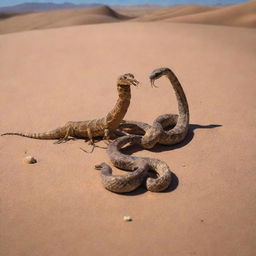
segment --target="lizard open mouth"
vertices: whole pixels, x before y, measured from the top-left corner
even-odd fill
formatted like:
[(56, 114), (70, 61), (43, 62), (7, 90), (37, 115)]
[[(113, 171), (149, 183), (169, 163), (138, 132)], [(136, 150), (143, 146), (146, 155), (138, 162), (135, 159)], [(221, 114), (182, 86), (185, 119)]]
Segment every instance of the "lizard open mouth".
[(131, 84), (135, 86), (138, 86), (139, 85), (139, 81), (135, 79), (133, 79), (132, 81), (131, 79)]
[(138, 86), (139, 82), (139, 81), (135, 79), (133, 74), (129, 73), (125, 74), (119, 77), (118, 84), (123, 85), (129, 85)]

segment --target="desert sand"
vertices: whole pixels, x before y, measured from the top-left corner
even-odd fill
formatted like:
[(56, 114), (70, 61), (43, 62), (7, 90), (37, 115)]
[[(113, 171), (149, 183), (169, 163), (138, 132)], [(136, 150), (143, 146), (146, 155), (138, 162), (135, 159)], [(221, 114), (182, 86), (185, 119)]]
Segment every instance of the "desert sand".
[(219, 25), (255, 28), (256, 26), (256, 0), (252, 0), (247, 2), (231, 6), (217, 8), (213, 7), (196, 5), (181, 5), (168, 7), (152, 6), (118, 6), (111, 8), (107, 6), (102, 6), (93, 8), (62, 10), (55, 10), (30, 13), (0, 13), (0, 34), (10, 33), (31, 30), (65, 27), (70, 26), (84, 25), (115, 22), (153, 22), (151, 21), (163, 22), (197, 24)]
[[(87, 154), (79, 148), (91, 149), (82, 139), (57, 145), (50, 141), (36, 140), (14, 136), (0, 137), (1, 202), (0, 225), (1, 236), (0, 240), (1, 254), (6, 256), (35, 255), (39, 256), (50, 255), (73, 256), (92, 255), (135, 256), (139, 255), (206, 256), (226, 255), (239, 256), (254, 256), (256, 252), (255, 239), (256, 183), (256, 155), (255, 151), (256, 105), (255, 101), (256, 39), (255, 29), (223, 26), (161, 22), (120, 22), (114, 23), (67, 27), (23, 32), (0, 35), (0, 87), (0, 111), (1, 115), (0, 132), (41, 132), (50, 130), (72, 120), (85, 120), (104, 116), (113, 106), (117, 98), (116, 79), (120, 75), (131, 71), (141, 83), (140, 88), (132, 88), (132, 101), (125, 119), (151, 123), (160, 114), (177, 112), (177, 101), (168, 80), (164, 78), (156, 82), (160, 88), (154, 89), (150, 87), (148, 76), (153, 69), (160, 67), (170, 67), (178, 77), (186, 93), (190, 107), (191, 117), (189, 135), (183, 144), (171, 147), (158, 146), (151, 151), (130, 148), (129, 153), (161, 159), (169, 165), (174, 175), (172, 186), (165, 193), (151, 193), (142, 188), (127, 195), (114, 194), (104, 189), (101, 184), (99, 172), (93, 166), (104, 161), (110, 164), (104, 149), (96, 148), (92, 154)], [(38, 162), (32, 165), (24, 164), (22, 159), (29, 155), (34, 156)], [(123, 216), (132, 216), (133, 222), (123, 222)], [(114, 173), (122, 173), (114, 168)]]
[(55, 10), (39, 12), (17, 15), (14, 16), (7, 19), (4, 16), (4, 19), (0, 20), (0, 34), (10, 33), (15, 32), (22, 31), (39, 29), (56, 28), (61, 27), (94, 24), (103, 23), (118, 22), (126, 20), (130, 18), (130, 17), (120, 14), (116, 12), (108, 6), (101, 6), (94, 8), (75, 9), (67, 10)]
[(178, 5), (176, 6), (166, 7), (159, 10), (153, 11), (150, 13), (141, 16), (134, 20), (141, 21), (161, 21), (181, 16), (182, 17), (191, 14), (195, 14), (195, 15), (202, 12), (207, 12), (212, 10), (216, 10), (216, 8), (214, 7), (195, 5)]
[(251, 27), (256, 28), (256, 0), (250, 1), (243, 3), (231, 6), (224, 7), (213, 11), (209, 11), (197, 13), (192, 14), (192, 11), (190, 15), (183, 16), (167, 19), (165, 21), (175, 22), (188, 23), (208, 24), (215, 25), (237, 26), (246, 27)]

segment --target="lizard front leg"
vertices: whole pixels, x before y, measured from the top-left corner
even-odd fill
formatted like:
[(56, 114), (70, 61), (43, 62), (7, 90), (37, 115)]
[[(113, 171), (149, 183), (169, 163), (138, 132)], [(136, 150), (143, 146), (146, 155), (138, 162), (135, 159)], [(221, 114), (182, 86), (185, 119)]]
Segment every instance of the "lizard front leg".
[(89, 143), (87, 144), (91, 145), (94, 145), (94, 142), (92, 132), (90, 128), (87, 128), (87, 135), (89, 139)]
[(110, 139), (111, 132), (110, 131), (107, 127), (105, 130), (104, 128), (104, 135), (103, 139), (105, 140), (105, 144), (107, 144), (107, 145), (111, 142)]
[(110, 132), (108, 128), (104, 129), (104, 135), (103, 139), (109, 141), (110, 136)]
[(85, 150), (83, 148), (79, 148), (82, 150), (87, 153), (92, 153), (94, 151), (95, 145), (93, 138), (93, 136), (90, 128), (87, 128), (87, 135), (89, 139), (89, 143), (87, 144), (92, 145), (92, 150), (89, 152)]

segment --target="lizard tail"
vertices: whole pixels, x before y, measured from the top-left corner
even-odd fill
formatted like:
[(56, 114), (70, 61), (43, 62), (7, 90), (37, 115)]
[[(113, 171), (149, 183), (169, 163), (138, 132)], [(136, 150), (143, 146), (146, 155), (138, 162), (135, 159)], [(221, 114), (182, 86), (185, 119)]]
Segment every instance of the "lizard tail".
[(1, 134), (1, 136), (10, 135), (14, 135), (26, 137), (36, 139), (59, 139), (64, 137), (65, 135), (64, 129), (59, 128), (48, 132), (42, 133), (26, 133), (10, 132)]

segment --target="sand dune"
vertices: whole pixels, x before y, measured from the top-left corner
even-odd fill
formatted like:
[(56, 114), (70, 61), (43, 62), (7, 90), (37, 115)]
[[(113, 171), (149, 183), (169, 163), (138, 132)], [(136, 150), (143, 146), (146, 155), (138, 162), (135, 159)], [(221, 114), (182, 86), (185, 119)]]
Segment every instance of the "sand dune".
[(0, 12), (14, 12), (18, 13), (31, 12), (37, 12), (51, 10), (71, 9), (86, 8), (90, 8), (102, 6), (99, 4), (75, 4), (68, 2), (61, 3), (43, 2), (25, 2), (20, 4), (3, 7), (0, 7)]
[[(91, 149), (82, 139), (57, 145), (50, 141), (35, 140), (14, 136), (0, 137), (0, 174), (1, 178), (0, 245), (1, 254), (5, 256), (35, 255), (78, 256), (90, 255), (135, 256), (141, 255), (154, 256), (159, 255), (186, 256), (190, 255), (205, 256), (228, 255), (251, 256), (256, 255), (255, 239), (256, 181), (255, 131), (256, 127), (255, 75), (256, 65), (256, 34), (254, 29), (239, 28), (223, 26), (209, 26), (194, 24), (125, 22), (33, 31), (0, 35), (0, 117), (0, 133), (10, 131), (40, 132), (55, 128), (70, 120), (85, 120), (104, 116), (117, 100), (116, 79), (120, 75), (131, 71), (142, 84), (137, 88), (132, 88), (132, 99), (126, 118), (151, 123), (158, 115), (166, 113), (177, 113), (177, 103), (174, 92), (166, 78), (157, 81), (158, 89), (151, 89), (148, 76), (153, 69), (163, 66), (170, 67), (178, 77), (187, 95), (191, 114), (189, 135), (184, 144), (171, 147), (157, 146), (154, 151), (140, 150), (134, 155), (157, 158), (166, 162), (176, 176), (171, 189), (164, 193), (151, 193), (141, 189), (129, 195), (119, 195), (106, 191), (101, 185), (99, 172), (93, 166), (103, 161), (109, 163), (105, 150), (98, 148), (91, 154), (85, 154), (80, 148)], [(38, 164), (26, 165), (21, 161), (28, 154), (37, 158)], [(125, 215), (131, 216), (134, 221), (127, 223), (122, 220)]]
[(16, 13), (14, 12), (10, 13), (6, 12), (0, 12), (0, 22), (2, 19), (6, 19), (16, 16), (21, 15), (25, 15), (28, 13)]
[(137, 18), (136, 21), (155, 21), (170, 22), (193, 23), (203, 24), (222, 25), (234, 26), (249, 27), (256, 27), (256, 1), (254, 0), (248, 2), (231, 6), (225, 7), (217, 8), (195, 5), (184, 5), (165, 8), (150, 13)]
[(187, 15), (190, 14), (195, 14), (208, 11), (216, 10), (216, 8), (212, 7), (196, 5), (180, 5), (171, 7), (165, 8), (163, 8), (159, 10), (152, 12), (149, 14), (137, 18), (138, 21), (161, 21), (169, 19), (174, 17)]
[(157, 10), (163, 9), (163, 7), (159, 5), (129, 5), (125, 6), (126, 5), (122, 6), (113, 6), (112, 8), (118, 12), (119, 13), (133, 17), (136, 17), (143, 16), (147, 14), (151, 13)]
[(101, 7), (85, 9), (60, 10), (54, 11), (49, 11), (33, 13), (25, 15), (17, 16), (6, 19), (0, 21), (0, 32), (1, 34), (21, 31), (39, 29), (70, 26), (79, 25), (100, 23), (104, 23), (117, 22), (127, 19), (128, 17), (119, 14), (107, 6), (101, 6)]
[(238, 26), (245, 27), (249, 27), (256, 28), (256, 1), (254, 0), (248, 2), (231, 6), (225, 7), (220, 8), (214, 11), (200, 13), (198, 14), (193, 14), (185, 16), (173, 18), (168, 18), (164, 20), (166, 21), (174, 22), (191, 23), (207, 24), (218, 25)]
[(186, 5), (174, 6), (166, 8), (161, 8), (158, 6), (146, 6), (116, 7), (116, 10), (120, 11), (123, 15), (107, 6), (103, 6), (89, 9), (80, 9), (49, 11), (19, 15), (15, 14), (5, 13), (0, 14), (0, 34), (30, 30), (80, 25), (102, 23), (118, 22), (122, 21), (143, 22), (151, 22), (156, 21), (161, 22), (192, 23), (222, 25), (248, 27), (256, 27), (256, 0), (245, 3), (226, 7), (219, 8), (196, 5)]

